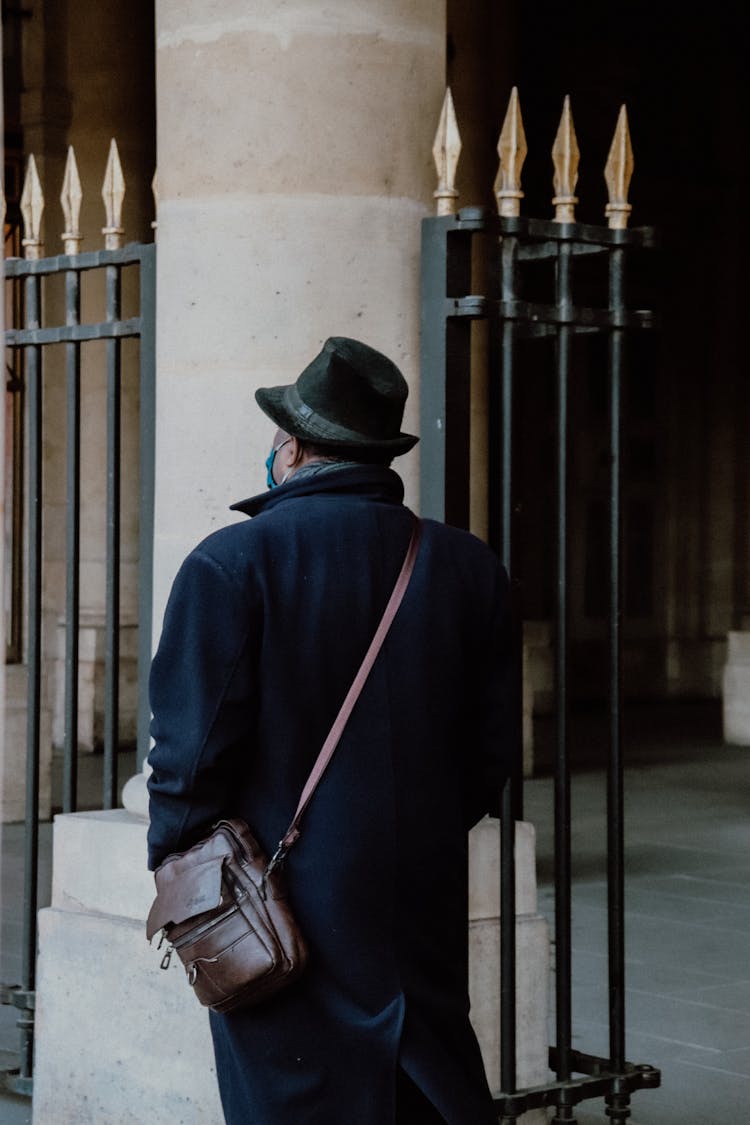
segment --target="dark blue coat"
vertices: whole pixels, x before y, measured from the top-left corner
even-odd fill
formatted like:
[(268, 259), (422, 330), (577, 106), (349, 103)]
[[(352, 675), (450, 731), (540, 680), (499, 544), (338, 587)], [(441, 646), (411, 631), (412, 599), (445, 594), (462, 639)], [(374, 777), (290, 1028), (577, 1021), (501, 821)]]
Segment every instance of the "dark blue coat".
[[(399, 613), (303, 823), (302, 836), (285, 864), (290, 900), (311, 949), (309, 968), (298, 982), (260, 1007), (210, 1019), (226, 1121), (236, 1125), (388, 1125), (394, 1120), (394, 1076), (399, 1063), (452, 1125), (489, 1125), (496, 1121), (468, 1013), (467, 978), (466, 829), (486, 812), (497, 814), (499, 791), (508, 767), (508, 592), (506, 575), (489, 549), (469, 534), (426, 520), (419, 558)], [(270, 853), (290, 821), (304, 782), (375, 630), (404, 557), (412, 526), (400, 479), (389, 468), (354, 466), (295, 481), (236, 507), (256, 518), (215, 532), (190, 554), (175, 580), (151, 677), (154, 746), (151, 752), (149, 866), (199, 840), (222, 815), (244, 817)]]

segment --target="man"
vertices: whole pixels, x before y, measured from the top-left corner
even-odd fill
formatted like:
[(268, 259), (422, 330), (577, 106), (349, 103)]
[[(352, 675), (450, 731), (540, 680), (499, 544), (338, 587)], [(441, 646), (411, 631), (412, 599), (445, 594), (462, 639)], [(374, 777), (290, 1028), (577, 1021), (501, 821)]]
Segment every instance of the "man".
[[(509, 769), (510, 674), (507, 578), (492, 552), (466, 532), (425, 520), (416, 567), (399, 611), (303, 822), (301, 838), (285, 864), (291, 905), (310, 948), (310, 962), (299, 981), (259, 1006), (210, 1019), (226, 1122), (237, 1125), (491, 1125), (496, 1121), (477, 1043), (468, 1020), (466, 863), (468, 828), (487, 812), (497, 815), (500, 789)], [(270, 855), (290, 821), (306, 778), (372, 638), (401, 567), (413, 526), (400, 479), (388, 466), (392, 458), (411, 449), (418, 439), (401, 431), (407, 384), (393, 362), (362, 342), (335, 336), (291, 385), (257, 391), (257, 403), (278, 427), (267, 463), (269, 491), (233, 507), (253, 518), (215, 532), (189, 555), (175, 581), (151, 678), (152, 710), (150, 867), (201, 839), (222, 816), (245, 818)]]

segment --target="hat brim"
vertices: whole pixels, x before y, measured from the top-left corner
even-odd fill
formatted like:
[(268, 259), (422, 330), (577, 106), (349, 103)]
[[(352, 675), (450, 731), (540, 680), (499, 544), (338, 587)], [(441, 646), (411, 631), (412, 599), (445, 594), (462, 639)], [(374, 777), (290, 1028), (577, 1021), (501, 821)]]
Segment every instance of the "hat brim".
[(283, 430), (290, 435), (325, 446), (388, 452), (393, 456), (404, 454), (413, 448), (419, 440), (418, 436), (402, 433), (392, 438), (375, 440), (371, 437), (359, 436), (316, 415), (304, 419), (287, 404), (288, 385), (268, 388), (261, 388), (255, 391), (256, 402), (262, 411)]

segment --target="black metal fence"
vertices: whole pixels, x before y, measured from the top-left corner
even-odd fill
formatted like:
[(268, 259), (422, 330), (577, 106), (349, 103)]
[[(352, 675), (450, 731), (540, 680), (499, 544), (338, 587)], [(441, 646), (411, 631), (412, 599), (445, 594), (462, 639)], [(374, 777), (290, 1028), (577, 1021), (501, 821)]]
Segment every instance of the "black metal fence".
[[(556, 1123), (575, 1121), (576, 1103), (604, 1095), (610, 1120), (625, 1122), (632, 1091), (659, 1085), (660, 1072), (649, 1065), (633, 1065), (626, 1060), (625, 1021), (624, 871), (621, 636), (622, 600), (621, 548), (622, 422), (626, 338), (651, 325), (651, 312), (630, 309), (626, 302), (626, 265), (629, 255), (650, 247), (655, 239), (651, 228), (628, 229), (500, 215), (468, 206), (457, 213), (424, 220), (422, 234), (421, 404), (421, 513), (466, 528), (470, 527), (471, 400), (477, 355), (485, 362), (488, 391), (487, 476), (489, 543), (497, 550), (510, 574), (516, 608), (519, 702), (521, 681), (521, 577), (518, 563), (519, 523), (522, 519), (517, 473), (518, 449), (522, 440), (517, 412), (519, 380), (529, 378), (524, 356), (545, 338), (555, 343), (533, 359), (537, 368), (550, 360), (555, 387), (556, 530), (553, 542), (539, 547), (554, 554), (556, 748), (554, 791), (556, 1036), (548, 1057), (557, 1080), (546, 1086), (516, 1089), (516, 986), (514, 822), (524, 816), (519, 714), (517, 767), (503, 794), (501, 833), (501, 1094), (496, 1101), (500, 1121), (511, 1122), (528, 1109), (554, 1105)], [(606, 337), (608, 344), (602, 379), (607, 381), (609, 410), (608, 554), (608, 665), (609, 669), (607, 799), (609, 1045), (607, 1056), (593, 1057), (572, 1047), (571, 904), (571, 806), (569, 724), (569, 488), (570, 396), (575, 377), (574, 340), (584, 335)], [(471, 325), (479, 320), (487, 326), (481, 348)], [(442, 175), (438, 198), (450, 197), (450, 176)], [(443, 110), (443, 158), (448, 148)], [(575, 203), (570, 187), (561, 202)], [(519, 182), (506, 195), (520, 197)]]
[[(65, 346), (66, 420), (65, 671), (62, 811), (77, 810), (80, 592), (81, 570), (81, 349), (92, 341), (105, 341), (106, 393), (106, 517), (105, 690), (103, 735), (102, 808), (110, 809), (118, 805), (118, 764), (120, 625), (122, 345), (126, 339), (139, 339), (139, 432), (138, 691), (139, 704), (138, 727), (139, 761), (147, 755), (149, 718), (146, 685), (150, 659), (154, 465), (155, 244), (131, 244), (120, 248), (28, 260), (12, 259), (4, 261), (6, 284), (23, 288), (23, 299), (13, 304), (24, 309), (23, 324), (5, 328), (5, 346), (23, 354), (23, 361), (14, 368), (22, 373), (26, 406), (26, 599), (28, 608), (23, 648), (28, 677), (22, 964), (20, 985), (3, 985), (0, 999), (21, 1009), (19, 1024), (21, 1039), (19, 1068), (3, 1075), (6, 1085), (17, 1092), (31, 1094), (39, 852), (40, 721), (43, 694), (42, 595), (45, 523), (45, 349), (52, 344)], [(104, 277), (105, 318), (97, 323), (81, 323), (81, 276), (93, 273)], [(61, 277), (64, 283), (64, 323), (50, 323), (44, 319), (45, 287)], [(122, 278), (124, 270), (137, 271), (140, 309), (135, 316), (122, 317)], [(60, 428), (61, 419), (51, 419)]]

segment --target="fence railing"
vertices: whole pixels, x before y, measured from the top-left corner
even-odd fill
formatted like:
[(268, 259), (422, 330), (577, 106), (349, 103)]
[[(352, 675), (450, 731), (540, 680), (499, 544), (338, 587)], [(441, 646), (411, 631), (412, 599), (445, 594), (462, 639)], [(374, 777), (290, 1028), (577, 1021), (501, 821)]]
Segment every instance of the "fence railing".
[[(471, 385), (477, 350), (472, 341), (471, 324), (482, 320), (487, 326), (488, 431), (486, 465), (489, 539), (509, 571), (516, 604), (516, 645), (520, 711), (521, 653), (519, 527), (522, 516), (516, 466), (519, 435), (516, 413), (521, 341), (554, 340), (556, 507), (555, 542), (539, 546), (554, 554), (556, 739), (554, 795), (556, 1035), (548, 1056), (557, 1081), (532, 1089), (516, 1089), (516, 988), (514, 822), (523, 816), (521, 726), (519, 715), (516, 768), (503, 793), (501, 835), (501, 1094), (496, 1102), (501, 1122), (512, 1122), (527, 1109), (555, 1105), (554, 1123), (573, 1122), (577, 1102), (604, 1095), (611, 1121), (626, 1121), (631, 1091), (660, 1084), (656, 1068), (626, 1062), (625, 1017), (624, 867), (621, 646), (622, 588), (621, 561), (622, 407), (626, 336), (652, 325), (652, 313), (627, 307), (625, 286), (627, 254), (653, 245), (654, 232), (648, 227), (628, 229), (633, 159), (625, 106), (621, 108), (605, 169), (609, 198), (604, 226), (575, 221), (579, 152), (569, 98), (565, 102), (552, 154), (554, 173), (553, 219), (521, 217), (521, 173), (527, 149), (518, 93), (514, 87), (498, 143), (500, 163), (495, 186), (497, 213), (476, 206), (457, 210), (456, 172), (461, 145), (450, 89), (446, 95), (433, 151), (438, 173), (437, 216), (423, 221), (421, 352), (421, 501), (423, 514), (468, 528), (470, 520)], [(609, 1045), (600, 1058), (575, 1051), (572, 1046), (571, 905), (571, 789), (570, 785), (568, 620), (571, 583), (569, 560), (569, 472), (570, 404), (575, 382), (574, 340), (581, 335), (604, 335), (609, 340), (605, 372), (609, 390), (609, 474), (607, 515), (609, 567), (607, 830)], [(607, 265), (596, 278), (587, 275), (584, 298), (579, 301), (576, 284), (580, 264), (595, 257)], [(487, 278), (480, 293), (471, 288), (475, 277)], [(600, 304), (590, 302), (598, 284)]]
[[(118, 802), (118, 769), (121, 602), (121, 540), (123, 340), (139, 340), (137, 391), (139, 406), (138, 460), (138, 730), (139, 758), (144, 758), (148, 747), (148, 710), (146, 684), (150, 659), (154, 466), (155, 253), (155, 244), (123, 243), (122, 213), (125, 185), (116, 144), (112, 140), (102, 190), (105, 212), (104, 249), (82, 252), (79, 225), (82, 191), (73, 148), (69, 149), (61, 197), (65, 226), (62, 255), (43, 257), (41, 222), (45, 203), (34, 157), (30, 155), (20, 204), (24, 227), (23, 257), (4, 261), (5, 283), (22, 288), (22, 299), (12, 304), (23, 311), (23, 322), (5, 328), (5, 346), (24, 358), (13, 366), (22, 379), (26, 410), (26, 480), (25, 576), (27, 613), (21, 651), (28, 672), (22, 969), (20, 985), (2, 986), (0, 998), (22, 1009), (20, 1067), (4, 1076), (6, 1084), (18, 1092), (31, 1093), (39, 851), (39, 802), (43, 693), (43, 544), (47, 511), (45, 496), (47, 443), (60, 437), (63, 419), (45, 417), (45, 348), (62, 344), (65, 354), (65, 463), (64, 722), (62, 811), (73, 812), (78, 808), (79, 696), (79, 635), (81, 624), (81, 463), (82, 349), (93, 342), (104, 341), (106, 432), (105, 628), (102, 808), (114, 808)], [(104, 280), (104, 319), (81, 322), (82, 277), (97, 274)], [(137, 271), (139, 308), (136, 315), (122, 316), (122, 280), (124, 271)], [(64, 301), (47, 299), (46, 286), (62, 278)]]

